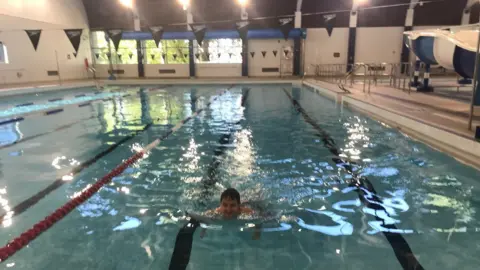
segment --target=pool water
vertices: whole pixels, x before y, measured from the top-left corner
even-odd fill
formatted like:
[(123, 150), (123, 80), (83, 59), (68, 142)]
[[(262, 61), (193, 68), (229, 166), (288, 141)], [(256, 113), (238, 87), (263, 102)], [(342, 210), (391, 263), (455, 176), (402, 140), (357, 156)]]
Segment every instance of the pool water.
[[(401, 133), (397, 130), (316, 94), (308, 88), (297, 88), (290, 85), (234, 86), (222, 95), (227, 86), (163, 86), (154, 91), (138, 87), (107, 89), (113, 99), (96, 102), (84, 107), (74, 107), (55, 115), (31, 114), (24, 121), (0, 126), (0, 204), (3, 209), (12, 208), (68, 173), (75, 167), (151, 123), (151, 127), (138, 134), (89, 166), (42, 199), (17, 215), (3, 221), (0, 240), (5, 244), (65, 203), (73, 196), (103, 176), (142, 147), (168, 132), (170, 128), (199, 109), (205, 109), (200, 115), (190, 121), (94, 196), (0, 266), (8, 269), (168, 269), (177, 234), (186, 223), (185, 210), (200, 212), (217, 207), (220, 193), (228, 186), (240, 190), (242, 201), (260, 201), (279, 217), (265, 226), (260, 240), (252, 240), (252, 231), (234, 228), (219, 230), (208, 229), (204, 238), (200, 239), (200, 229), (194, 233), (189, 269), (402, 269), (402, 259), (397, 256), (405, 250), (386, 238), (404, 239), (415, 257), (424, 269), (476, 269), (480, 261), (477, 255), (480, 250), (479, 195), (478, 171)], [(353, 172), (347, 172), (343, 166), (332, 161), (336, 157), (325, 146), (319, 133), (292, 104), (283, 89), (287, 91), (335, 142), (343, 160), (354, 162)], [(377, 192), (360, 198), (357, 188), (350, 183), (358, 176), (367, 179)], [(369, 202), (380, 197), (382, 212)], [(216, 171), (213, 184), (206, 184), (212, 170)], [(377, 217), (398, 229), (392, 230)], [(81, 93), (95, 90), (77, 89)], [(29, 96), (15, 102), (28, 101)]]

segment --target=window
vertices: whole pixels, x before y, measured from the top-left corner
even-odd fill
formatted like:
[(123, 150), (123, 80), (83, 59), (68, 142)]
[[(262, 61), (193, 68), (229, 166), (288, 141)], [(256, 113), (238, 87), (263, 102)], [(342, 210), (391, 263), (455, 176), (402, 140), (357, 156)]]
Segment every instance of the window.
[(107, 41), (105, 35), (106, 35), (104, 31), (96, 31), (92, 33), (92, 50), (94, 54), (95, 62), (97, 64), (109, 64), (109, 57), (112, 57), (112, 64), (138, 64), (137, 51), (137, 46), (135, 40), (121, 40), (119, 46), (118, 52), (116, 52), (112, 41), (110, 40), (111, 51), (111, 55), (110, 55)]
[(8, 64), (9, 63), (8, 58), (8, 54), (6, 46), (1, 42), (0, 43), (0, 63)]
[(157, 47), (154, 40), (148, 40), (144, 42), (144, 49), (146, 61), (147, 64), (185, 64), (189, 63), (189, 40), (164, 40), (160, 41), (159, 47)]
[(214, 39), (210, 40), (205, 40), (202, 42), (202, 46), (199, 46), (195, 40), (194, 51), (195, 58), (196, 63), (242, 63), (242, 58), (241, 54), (242, 50), (242, 39)]

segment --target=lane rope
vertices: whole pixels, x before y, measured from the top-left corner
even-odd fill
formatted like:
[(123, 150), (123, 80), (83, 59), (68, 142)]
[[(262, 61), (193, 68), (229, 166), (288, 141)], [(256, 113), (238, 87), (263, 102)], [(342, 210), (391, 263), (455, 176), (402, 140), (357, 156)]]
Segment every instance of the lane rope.
[[(80, 205), (89, 199), (105, 185), (111, 182), (113, 178), (119, 175), (129, 167), (142, 158), (146, 152), (151, 150), (193, 118), (199, 115), (205, 109), (202, 108), (183, 120), (165, 134), (151, 143), (122, 163), (94, 184), (84, 190), (77, 196), (66, 203), (44, 219), (36, 224), (31, 228), (12, 240), (6, 245), (0, 249), (0, 262), (3, 262), (34, 240), (40, 235), (62, 219)], [(227, 91), (225, 90), (208, 102), (206, 107), (209, 107), (212, 102), (215, 101)], [(227, 90), (231, 89), (235, 85), (231, 85)]]

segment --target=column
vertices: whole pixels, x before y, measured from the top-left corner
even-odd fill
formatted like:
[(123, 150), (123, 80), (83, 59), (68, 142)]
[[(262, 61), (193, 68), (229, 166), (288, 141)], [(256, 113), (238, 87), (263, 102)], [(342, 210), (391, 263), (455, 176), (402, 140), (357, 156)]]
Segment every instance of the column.
[(422, 92), (433, 92), (433, 86), (432, 88), (429, 84), (430, 78), (430, 71), (431, 67), (430, 64), (426, 64), (425, 67), (423, 86), (418, 87), (417, 90), (417, 91)]
[[(242, 75), (243, 77), (247, 77), (249, 76), (248, 63), (248, 53), (249, 55), (248, 48), (248, 37), (246, 40), (242, 40)], [(248, 20), (248, 14), (245, 6), (243, 4), (241, 7), (241, 20)]]
[[(189, 68), (190, 78), (194, 78), (196, 75), (195, 57), (194, 56), (195, 52), (194, 51), (194, 44), (193, 39), (189, 39)], [(190, 26), (193, 22), (193, 17), (190, 6), (189, 5), (186, 9), (187, 31), (192, 31), (192, 30)]]
[(142, 48), (142, 41), (140, 40), (136, 40), (137, 56), (138, 75), (141, 78), (145, 77), (144, 56), (144, 54)]
[(421, 61), (417, 58), (415, 62), (414, 70), (414, 74), (413, 81), (409, 84), (413, 87), (418, 87), (420, 86), (419, 77), (420, 73), (420, 69)]
[(352, 10), (350, 14), (349, 35), (348, 43), (347, 66), (347, 72), (351, 72), (355, 63), (355, 56), (356, 42), (357, 24), (358, 14), (356, 10)]
[[(409, 71), (405, 68), (409, 65), (406, 64), (410, 62), (410, 51), (406, 44), (405, 39), (402, 39), (403, 44), (402, 45), (402, 49), (400, 62), (401, 66), (401, 73), (404, 74)], [(414, 6), (412, 6), (412, 2), (410, 7), (407, 11), (404, 29), (404, 31), (412, 31), (413, 29), (414, 10)]]
[(294, 40), (294, 44), (293, 53), (294, 57), (293, 58), (293, 74), (294, 76), (298, 76), (300, 75), (301, 49), (301, 39), (300, 37), (296, 37)]

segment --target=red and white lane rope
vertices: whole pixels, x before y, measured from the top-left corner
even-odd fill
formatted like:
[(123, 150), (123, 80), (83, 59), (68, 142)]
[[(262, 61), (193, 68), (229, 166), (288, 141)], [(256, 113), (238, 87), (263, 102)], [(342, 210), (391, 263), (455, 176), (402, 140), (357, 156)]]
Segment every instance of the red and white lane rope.
[[(84, 190), (77, 196), (59, 208), (43, 220), (37, 223), (30, 229), (23, 233), (18, 237), (13, 239), (6, 245), (0, 249), (0, 262), (3, 262), (34, 240), (40, 235), (62, 219), (80, 205), (89, 199), (105, 185), (111, 182), (114, 177), (118, 176), (130, 166), (142, 158), (145, 153), (153, 149), (169, 136), (178, 130), (186, 123), (200, 114), (205, 109), (199, 109), (189, 117), (183, 120), (165, 134), (148, 145), (125, 161), (99, 180), (93, 185)], [(209, 107), (211, 103), (227, 91), (223, 91), (205, 106)], [(232, 84), (227, 90), (233, 88)]]

